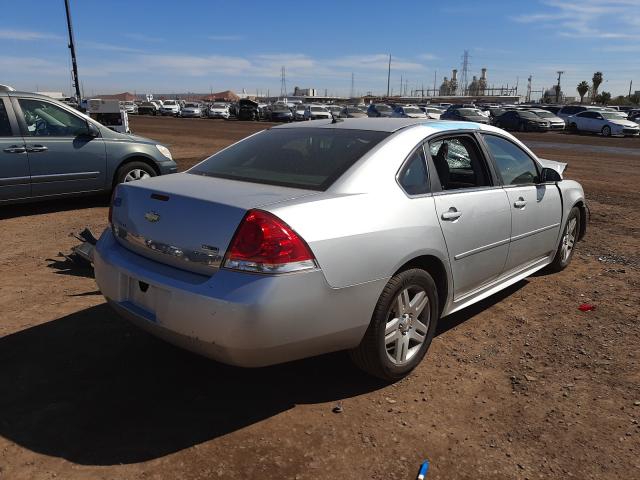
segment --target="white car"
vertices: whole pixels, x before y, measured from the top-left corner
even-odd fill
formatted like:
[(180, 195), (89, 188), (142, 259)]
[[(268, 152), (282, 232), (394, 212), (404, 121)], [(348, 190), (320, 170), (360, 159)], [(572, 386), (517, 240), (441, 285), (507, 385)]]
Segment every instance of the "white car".
[(572, 131), (579, 131), (600, 133), (604, 136), (618, 135), (621, 136), (636, 136), (640, 135), (640, 126), (636, 123), (632, 121), (623, 119), (615, 113), (604, 111), (587, 110), (567, 118), (567, 123)]
[(208, 112), (208, 118), (218, 118), (229, 119), (230, 115), (229, 106), (223, 103), (214, 103), (209, 107)]
[(196, 103), (186, 103), (180, 112), (180, 116), (187, 118), (199, 118), (203, 116), (202, 109), (200, 105)]
[(428, 118), (426, 113), (417, 106), (400, 106), (396, 107), (390, 117), (399, 118)]
[(164, 100), (160, 109), (160, 114), (164, 116), (178, 116), (180, 112), (180, 107), (179, 103), (175, 100)]
[(443, 112), (441, 109), (433, 107), (426, 106), (424, 107), (419, 107), (426, 115), (429, 119), (432, 119), (439, 120), (441, 115)]
[(305, 109), (304, 115), (304, 119), (307, 120), (332, 119), (332, 114), (328, 109), (323, 106), (319, 105), (308, 105)]

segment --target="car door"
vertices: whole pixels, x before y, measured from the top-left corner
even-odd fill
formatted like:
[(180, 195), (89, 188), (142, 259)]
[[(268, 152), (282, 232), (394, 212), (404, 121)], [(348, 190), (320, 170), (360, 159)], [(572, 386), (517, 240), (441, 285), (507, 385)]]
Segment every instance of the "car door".
[(454, 283), (454, 301), (459, 301), (470, 296), (495, 279), (502, 273), (507, 257), (511, 226), (511, 217), (507, 195), (497, 182), (473, 134), (459, 134), (442, 136), (429, 141), (429, 169), (436, 173), (431, 176), (433, 193), (437, 215), (447, 247)]
[(105, 145), (101, 137), (93, 137), (89, 135), (87, 120), (70, 109), (40, 98), (12, 98), (17, 119), (22, 131), (28, 156), (31, 176), (32, 197), (103, 190), (106, 186), (106, 152)]
[(13, 200), (30, 197), (31, 193), (30, 175), (28, 158), (24, 141), (19, 132), (18, 126), (10, 103), (6, 97), (0, 97), (0, 201)]
[(483, 133), (482, 137), (494, 163), (495, 169), (502, 180), (504, 190), (507, 194), (511, 212), (511, 237), (508, 256), (505, 268), (506, 273), (524, 268), (545, 259), (556, 250), (562, 214), (562, 201), (558, 187), (553, 183), (539, 183), (540, 168), (531, 156), (520, 147), (510, 140), (498, 135)]

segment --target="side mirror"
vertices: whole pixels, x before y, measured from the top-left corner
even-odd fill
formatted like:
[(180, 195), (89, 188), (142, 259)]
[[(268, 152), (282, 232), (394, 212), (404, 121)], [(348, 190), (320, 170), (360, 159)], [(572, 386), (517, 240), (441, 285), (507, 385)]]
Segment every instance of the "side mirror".
[(550, 168), (543, 168), (541, 174), (541, 183), (555, 182), (562, 181), (562, 177), (561, 176), (558, 172), (557, 170)]
[(100, 130), (93, 123), (89, 122), (87, 122), (87, 133), (86, 135), (92, 138), (95, 138), (100, 136)]

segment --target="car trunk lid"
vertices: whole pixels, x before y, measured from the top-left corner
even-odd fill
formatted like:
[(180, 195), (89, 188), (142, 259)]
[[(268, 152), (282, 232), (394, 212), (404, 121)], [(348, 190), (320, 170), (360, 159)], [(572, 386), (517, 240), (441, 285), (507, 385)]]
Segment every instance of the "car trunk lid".
[(112, 219), (113, 230), (118, 242), (126, 248), (153, 260), (196, 273), (211, 275), (219, 268), (235, 231), (248, 210), (319, 193), (313, 191), (215, 178), (186, 173), (182, 173), (119, 185), (113, 204)]

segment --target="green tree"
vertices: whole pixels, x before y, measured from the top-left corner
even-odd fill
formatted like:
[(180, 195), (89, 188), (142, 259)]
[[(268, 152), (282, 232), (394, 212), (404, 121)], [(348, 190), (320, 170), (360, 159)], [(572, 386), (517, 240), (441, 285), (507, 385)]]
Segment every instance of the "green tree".
[(605, 105), (611, 100), (611, 93), (609, 92), (604, 91), (596, 97), (596, 101)]
[(589, 90), (589, 86), (587, 82), (585, 81), (581, 81), (577, 86), (577, 92), (579, 93), (580, 97), (580, 103), (583, 103), (584, 96), (586, 95)]
[(601, 84), (603, 80), (603, 76), (602, 72), (596, 71), (598, 72), (595, 72), (592, 78), (592, 98), (594, 99), (597, 97), (598, 93), (598, 89)]

